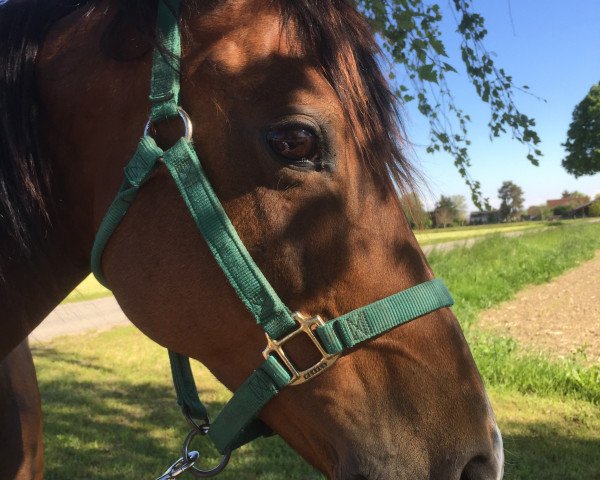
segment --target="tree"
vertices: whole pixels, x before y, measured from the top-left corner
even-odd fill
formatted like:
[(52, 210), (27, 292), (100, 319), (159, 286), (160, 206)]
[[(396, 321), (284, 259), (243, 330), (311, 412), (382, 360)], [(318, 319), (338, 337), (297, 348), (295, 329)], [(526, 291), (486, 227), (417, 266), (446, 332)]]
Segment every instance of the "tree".
[(566, 190), (562, 192), (561, 197), (563, 199), (569, 199), (569, 205), (570, 209), (576, 208), (589, 202), (590, 201), (590, 197), (578, 191), (568, 192), (570, 191)]
[(600, 199), (598, 199), (594, 201), (590, 207), (589, 212), (589, 216), (592, 217), (600, 217)]
[(545, 204), (539, 205), (530, 207), (527, 212), (530, 220), (545, 220), (551, 217), (553, 213), (552, 209)]
[(558, 217), (560, 217), (564, 216), (573, 209), (571, 205), (558, 205), (552, 209), (553, 214)]
[(500, 213), (502, 220), (512, 220), (522, 210), (524, 201), (523, 191), (519, 186), (510, 181), (504, 181), (498, 192), (498, 196), (501, 201), (500, 209)]
[(575, 191), (571, 193), (571, 204), (573, 208), (576, 208), (582, 205), (586, 204), (590, 202), (590, 198), (589, 196), (577, 191)]
[[(470, 189), (473, 202), (480, 207), (484, 204), (489, 207), (488, 200), (482, 198), (480, 182), (471, 178), (468, 171), (470, 166), (468, 128), (470, 118), (456, 103), (446, 76), (457, 73), (456, 59), (449, 57), (440, 28), (442, 17), (441, 1), (405, 0), (355, 0), (359, 9), (371, 24), (392, 63), (403, 68), (405, 75), (397, 75), (393, 64), (389, 73), (396, 95), (405, 102), (417, 101), (418, 111), (428, 119), (430, 134), (427, 152), (445, 151), (453, 157), (456, 167)], [(528, 87), (515, 85), (511, 76), (496, 64), (492, 54), (485, 48), (484, 41), (487, 34), (483, 17), (472, 10), (472, 0), (451, 0), (450, 5), (457, 24), (456, 31), (460, 38), (460, 59), (481, 100), (490, 105), (490, 120), (488, 124), (492, 138), (507, 133), (528, 147), (527, 159), (536, 166), (542, 154), (538, 147), (540, 139), (535, 130), (535, 121), (519, 110), (514, 99), (515, 91), (527, 91)]]
[(446, 196), (442, 195), (439, 200), (436, 204), (433, 214), (434, 218), (435, 226), (445, 227), (453, 224), (455, 219), (458, 217), (458, 210), (456, 205), (451, 197)]
[(545, 204), (541, 204), (538, 208), (539, 208), (540, 219), (542, 220), (546, 220), (552, 216), (552, 209)]
[(576, 177), (594, 174), (600, 172), (600, 82), (591, 88), (587, 95), (575, 108), (572, 115), (572, 120), (567, 135), (567, 140), (563, 145), (568, 154), (562, 161), (562, 165), (568, 172)]
[(456, 210), (456, 215), (454, 221), (458, 222), (460, 225), (464, 225), (468, 221), (467, 212), (467, 206), (465, 197), (462, 195), (452, 195), (451, 199), (455, 206)]

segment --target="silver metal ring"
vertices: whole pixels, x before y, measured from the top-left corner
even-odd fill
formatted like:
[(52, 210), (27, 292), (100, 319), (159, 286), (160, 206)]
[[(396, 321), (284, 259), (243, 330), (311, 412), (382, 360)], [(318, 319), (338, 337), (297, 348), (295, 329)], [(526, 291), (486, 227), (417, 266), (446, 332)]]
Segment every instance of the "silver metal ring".
[[(222, 457), (220, 463), (215, 467), (211, 469), (207, 470), (203, 470), (196, 467), (192, 465), (187, 471), (191, 473), (195, 476), (201, 478), (205, 478), (212, 477), (220, 473), (227, 465), (230, 459), (231, 452), (226, 452)], [(197, 429), (192, 429), (184, 441), (183, 450), (183, 457), (188, 459), (189, 451), (189, 447), (193, 439), (198, 433)]]
[[(182, 121), (184, 125), (184, 136), (189, 143), (192, 139), (193, 131), (193, 125), (191, 119), (185, 110), (181, 107), (177, 107), (178, 114)], [(144, 129), (144, 136), (148, 136), (152, 123), (153, 123), (151, 119), (149, 119)]]
[(204, 419), (204, 424), (199, 424), (190, 414), (188, 407), (182, 408), (182, 412), (186, 420), (190, 426), (194, 429), (201, 435), (206, 435), (210, 427), (210, 420), (208, 417)]

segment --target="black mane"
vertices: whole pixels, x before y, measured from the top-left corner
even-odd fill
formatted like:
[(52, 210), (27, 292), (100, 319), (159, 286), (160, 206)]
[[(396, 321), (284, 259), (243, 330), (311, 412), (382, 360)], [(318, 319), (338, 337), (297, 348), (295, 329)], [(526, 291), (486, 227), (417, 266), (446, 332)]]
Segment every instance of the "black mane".
[[(42, 44), (50, 28), (59, 20), (74, 11), (83, 8), (93, 9), (101, 0), (9, 0), (5, 2), (0, 0), (0, 30), (2, 37), (0, 44), (0, 283), (5, 280), (2, 267), (15, 258), (30, 259), (33, 251), (40, 251), (52, 222), (52, 174), (49, 159), (45, 157), (38, 134), (38, 123), (42, 108), (38, 95), (35, 65)], [(148, 12), (155, 11), (156, 0), (121, 0), (121, 12), (108, 28), (107, 34), (117, 31), (129, 16), (137, 29), (143, 21), (153, 41), (154, 27), (150, 25)], [(108, 35), (102, 47), (111, 50), (110, 35)]]
[[(9, 256), (26, 254), (41, 245), (52, 218), (51, 192), (52, 188), (50, 163), (43, 155), (37, 133), (40, 105), (36, 88), (35, 63), (41, 45), (50, 27), (61, 18), (79, 8), (93, 8), (100, 0), (9, 0), (5, 4), (0, 1), (0, 30), (2, 37), (0, 44), (0, 250), (0, 280), (2, 276), (2, 264)], [(372, 173), (382, 180), (387, 194), (397, 188), (403, 190), (412, 186), (413, 170), (401, 151), (402, 130), (395, 97), (390, 91), (378, 63), (379, 49), (365, 21), (349, 0), (270, 0), (280, 5), (284, 18), (284, 25), (293, 25), (305, 50), (318, 61), (324, 74), (337, 93), (350, 121), (365, 163)], [(121, 12), (111, 25), (118, 28), (119, 22), (131, 23), (148, 39), (154, 41), (154, 16), (157, 0), (119, 0)]]
[(49, 28), (58, 20), (86, 2), (58, 0), (10, 0), (0, 5), (0, 30), (2, 37), (0, 44), (0, 245), (2, 249), (2, 260), (14, 255), (25, 254), (42, 241), (50, 219), (48, 199), (51, 187), (51, 177), (50, 168), (42, 153), (37, 133), (40, 106), (36, 86), (35, 63), (39, 49)]

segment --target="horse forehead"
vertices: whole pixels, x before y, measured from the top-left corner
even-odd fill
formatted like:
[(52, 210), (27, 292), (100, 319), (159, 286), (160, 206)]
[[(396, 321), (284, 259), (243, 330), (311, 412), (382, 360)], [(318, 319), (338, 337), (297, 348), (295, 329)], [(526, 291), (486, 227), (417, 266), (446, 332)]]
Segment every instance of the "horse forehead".
[(259, 16), (254, 24), (242, 24), (237, 28), (229, 30), (223, 33), (216, 32), (211, 40), (206, 42), (207, 48), (199, 54), (203, 57), (203, 62), (211, 66), (213, 70), (232, 75), (241, 74), (253, 65), (263, 65), (266, 69), (279, 59), (301, 59), (301, 53), (293, 47), (290, 36), (281, 26), (277, 17), (264, 18)]
[(245, 35), (234, 35), (219, 39), (203, 52), (199, 52), (194, 60), (186, 62), (191, 77), (195, 78), (198, 85), (211, 85), (216, 95), (220, 92), (229, 100), (242, 99), (271, 103), (279, 103), (284, 100), (289, 103), (305, 102), (323, 104), (322, 100), (316, 100), (325, 96), (334, 100), (335, 94), (322, 73), (311, 60), (300, 51), (286, 45), (288, 40), (277, 34), (263, 32), (260, 39), (249, 37)]

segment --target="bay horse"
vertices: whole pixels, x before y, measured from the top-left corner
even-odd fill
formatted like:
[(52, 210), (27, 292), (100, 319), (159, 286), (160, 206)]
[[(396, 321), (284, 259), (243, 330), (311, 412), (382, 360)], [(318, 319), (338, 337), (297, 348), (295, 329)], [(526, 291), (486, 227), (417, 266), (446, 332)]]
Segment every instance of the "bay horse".
[[(178, 17), (183, 33), (180, 63), (181, 103), (194, 125), (193, 143), (214, 191), (254, 262), (288, 307), (331, 319), (434, 278), (402, 212), (397, 192), (411, 189), (415, 175), (402, 150), (403, 138), (396, 102), (379, 67), (378, 47), (363, 17), (347, 0), (186, 0)], [(11, 0), (0, 7), (2, 86), (0, 94), (1, 291), (0, 358), (6, 358), (59, 301), (90, 272), (90, 252), (103, 217), (122, 180), (123, 170), (144, 132), (150, 110), (148, 99), (154, 49), (167, 58), (162, 35), (156, 33), (157, 0)], [(439, 308), (344, 353), (335, 366), (305, 384), (283, 389), (262, 411), (259, 418), (330, 479), (500, 479), (503, 471), (502, 441), (485, 390), (458, 323), (449, 308)], [(234, 392), (261, 362), (264, 335), (238, 297), (197, 229), (165, 165), (159, 165), (147, 179), (102, 253), (102, 272), (124, 312), (141, 331), (168, 349), (201, 361)], [(182, 134), (178, 121), (165, 121), (155, 133), (158, 145), (173, 145)], [(294, 361), (307, 366), (316, 363), (304, 338), (288, 345)], [(15, 461), (30, 461), (29, 446), (15, 436)], [(13, 466), (1, 478), (41, 478), (39, 471), (26, 476)], [(33, 386), (34, 371), (21, 371)]]

